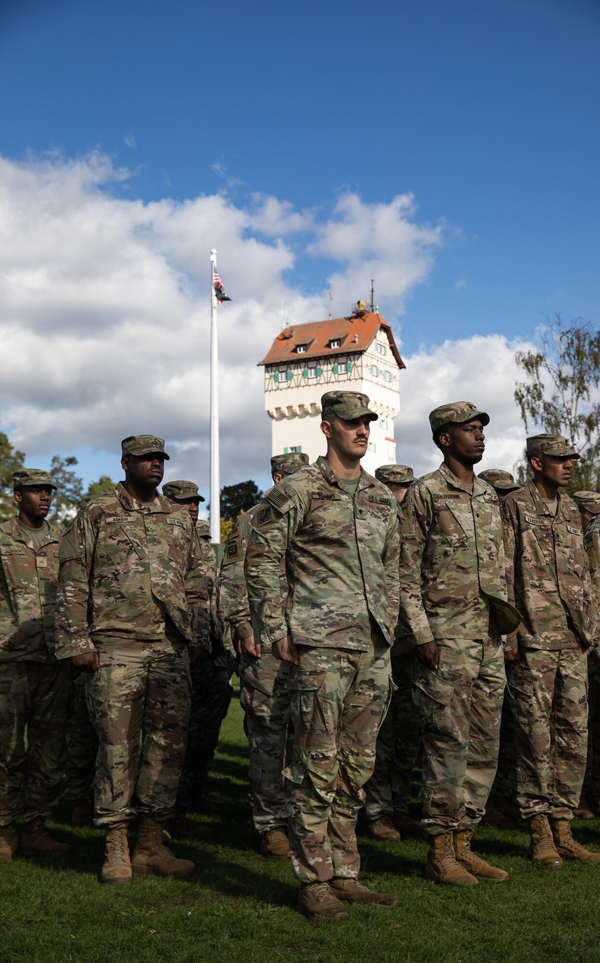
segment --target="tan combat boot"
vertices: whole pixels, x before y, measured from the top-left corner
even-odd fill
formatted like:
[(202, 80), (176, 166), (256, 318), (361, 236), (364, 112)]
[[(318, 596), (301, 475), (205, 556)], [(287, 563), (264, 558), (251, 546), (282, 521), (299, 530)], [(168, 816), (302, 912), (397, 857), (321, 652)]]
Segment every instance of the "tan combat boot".
[(322, 917), (335, 919), (349, 916), (345, 906), (333, 895), (328, 882), (318, 883), (302, 884), (297, 905), (297, 909), (310, 919)]
[(530, 842), (529, 855), (534, 862), (546, 867), (554, 869), (562, 869), (563, 863), (555, 845), (547, 814), (538, 814), (530, 818), (529, 823), (531, 841)]
[(395, 811), (392, 818), (394, 827), (400, 833), (401, 837), (410, 836), (416, 837), (422, 839), (426, 839), (427, 835), (420, 823), (414, 820), (407, 814), (399, 811)]
[(14, 822), (8, 825), (0, 827), (0, 863), (6, 863), (11, 861), (14, 854), (17, 851), (19, 842)]
[(551, 825), (552, 833), (558, 855), (566, 859), (593, 862), (600, 862), (600, 853), (591, 852), (586, 849), (573, 838), (569, 820), (563, 818), (561, 819), (551, 819)]
[(505, 882), (509, 877), (508, 873), (498, 868), (492, 866), (476, 855), (471, 848), (472, 830), (454, 832), (454, 842), (457, 862), (473, 876), (494, 882)]
[(462, 886), (473, 886), (478, 884), (478, 880), (457, 861), (454, 846), (454, 835), (451, 830), (440, 835), (430, 837), (430, 847), (428, 852), (425, 873), (427, 878), (439, 884), (444, 884)]
[(575, 818), (587, 820), (595, 819), (594, 813), (586, 798), (582, 795), (580, 798), (578, 806), (574, 813)]
[(371, 822), (367, 829), (368, 836), (376, 840), (388, 842), (392, 841), (397, 842), (401, 842), (401, 834), (395, 826), (390, 815), (386, 814)]
[(21, 833), (19, 848), (24, 855), (44, 856), (63, 855), (70, 852), (72, 847), (68, 844), (59, 842), (51, 837), (46, 828), (44, 819), (40, 817), (24, 824)]
[(290, 857), (290, 850), (288, 837), (286, 829), (282, 827), (277, 827), (263, 834), (261, 844), (261, 854), (268, 857), (275, 858), (285, 858)]
[(93, 808), (91, 804), (87, 802), (79, 802), (74, 805), (71, 817), (71, 826), (76, 827), (89, 827), (93, 826), (93, 820), (94, 816), (93, 812)]
[(163, 828), (163, 823), (150, 817), (141, 815), (138, 838), (131, 863), (133, 873), (144, 875), (155, 873), (159, 875), (165, 875), (177, 877), (182, 877), (194, 872), (195, 866), (192, 861), (176, 858), (164, 843)]
[(127, 835), (127, 821), (108, 827), (106, 831), (105, 846), (105, 860), (101, 873), (101, 882), (115, 885), (131, 883), (132, 873)]
[(201, 824), (189, 818), (185, 812), (181, 811), (176, 811), (172, 821), (171, 831), (171, 835), (199, 839), (208, 839), (211, 835), (211, 831), (209, 827)]
[(390, 894), (382, 894), (371, 890), (359, 883), (356, 879), (340, 878), (335, 878), (329, 883), (330, 889), (334, 896), (341, 900), (371, 904), (376, 904), (389, 907), (393, 907), (397, 905), (399, 899), (395, 896)]

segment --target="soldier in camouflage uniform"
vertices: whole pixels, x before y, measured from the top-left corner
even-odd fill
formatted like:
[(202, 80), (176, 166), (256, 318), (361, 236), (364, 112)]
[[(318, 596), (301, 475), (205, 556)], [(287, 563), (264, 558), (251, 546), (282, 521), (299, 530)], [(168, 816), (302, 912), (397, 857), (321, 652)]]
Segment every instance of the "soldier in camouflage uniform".
[[(254, 827), (261, 838), (261, 853), (267, 857), (284, 858), (290, 855), (287, 828), (286, 800), (282, 772), (285, 765), (291, 707), (291, 694), (288, 687), (290, 663), (276, 659), (269, 644), (263, 646), (253, 635), (244, 572), (244, 563), (249, 533), (258, 505), (238, 518), (228, 538), (219, 579), (219, 619), (228, 625), (240, 655), (238, 669), (241, 682), (240, 702), (245, 714), (245, 729), (249, 745), (249, 783)], [(308, 456), (303, 453), (288, 453), (271, 457), (271, 474), (275, 485), (309, 463)], [(283, 607), (287, 596), (287, 585), (283, 568), (282, 600)]]
[[(510, 685), (510, 671), (512, 664), (509, 653), (505, 652), (505, 666), (508, 684), (505, 690), (502, 712), (498, 761), (498, 768), (483, 820), (484, 824), (510, 829), (514, 828), (520, 818), (516, 802), (516, 759), (514, 717), (511, 704)], [(511, 491), (516, 491), (521, 487), (515, 480), (512, 474), (507, 471), (499, 469), (490, 469), (479, 473), (479, 477), (493, 486), (501, 503)]]
[[(167, 456), (162, 439), (149, 435), (128, 436), (122, 443), (122, 464), (126, 479), (111, 492), (93, 499), (78, 514), (62, 539), (56, 615), (56, 641), (58, 658), (70, 658), (76, 668), (91, 673), (87, 690), (88, 708), (99, 738), (94, 790), (95, 824), (106, 829), (106, 857), (101, 877), (107, 883), (129, 883), (132, 872), (182, 876), (194, 870), (193, 862), (176, 859), (163, 842), (164, 823), (172, 816), (184, 756), (190, 701), (188, 646), (208, 648), (208, 597), (197, 553), (197, 539), (188, 513), (157, 493)], [(130, 863), (126, 827), (138, 811), (140, 815), (139, 838)]]
[(162, 486), (164, 495), (187, 510), (196, 529), (211, 611), (210, 626), (211, 652), (195, 662), (191, 668), (192, 688), (192, 700), (186, 752), (175, 808), (173, 831), (176, 835), (202, 837), (210, 835), (209, 829), (188, 818), (187, 814), (196, 811), (211, 811), (211, 804), (202, 798), (208, 774), (208, 767), (213, 758), (218, 741), (221, 724), (227, 713), (231, 698), (230, 672), (216, 623), (216, 557), (210, 542), (210, 532), (204, 535), (209, 523), (198, 521), (199, 503), (205, 499), (199, 494), (197, 485), (189, 481), (177, 480)]
[(73, 679), (71, 687), (66, 733), (67, 759), (65, 786), (65, 799), (72, 803), (71, 825), (76, 827), (93, 826), (93, 785), (96, 759), (98, 748), (98, 736), (90, 718), (86, 697), (86, 674), (82, 673)]
[[(598, 653), (592, 650), (588, 662), (588, 698), (589, 708), (588, 731), (588, 747), (586, 773), (579, 803), (574, 815), (578, 818), (591, 819), (600, 811), (600, 665)], [(588, 559), (596, 612), (600, 612), (600, 492), (581, 491), (573, 494), (573, 499), (579, 509), (584, 537), (584, 545)]]
[(573, 501), (558, 489), (569, 482), (573, 459), (580, 457), (565, 437), (542, 433), (527, 439), (526, 453), (535, 479), (528, 485), (508, 495), (504, 502), (507, 564), (509, 595), (524, 619), (516, 633), (507, 638), (507, 648), (512, 647), (515, 659), (509, 675), (516, 723), (517, 776), (517, 800), (522, 818), (529, 822), (531, 840), (530, 857), (539, 864), (551, 868), (562, 868), (562, 858), (600, 862), (600, 854), (590, 853), (574, 840), (569, 824), (579, 801), (586, 765), (587, 739), (587, 649), (594, 644), (597, 628), (589, 571), (579, 513)]
[[(246, 553), (245, 570), (255, 639), (272, 646), (275, 656), (291, 664), (289, 683), (292, 693), (293, 757), (285, 772), (293, 869), (301, 884), (298, 909), (310, 917), (338, 917), (348, 915), (341, 900), (394, 906), (398, 898), (371, 891), (357, 882), (360, 863), (356, 839), (356, 816), (364, 800), (364, 787), (374, 768), (376, 737), (391, 696), (390, 651), (398, 610), (398, 534), (396, 501), (389, 490), (359, 467), (367, 448), (371, 421), (378, 418), (369, 408), (367, 395), (333, 390), (322, 396), (322, 430), (327, 440), (327, 454), (272, 488), (255, 514)], [(289, 593), (284, 614), (281, 609), (281, 562), (285, 562)]]
[(422, 800), (424, 812), (423, 824), (431, 838), (425, 875), (436, 882), (457, 885), (475, 885), (480, 878), (501, 882), (509, 875), (478, 858), (471, 849), (471, 836), (483, 815), (496, 770), (505, 674), (501, 635), (517, 627), (519, 615), (507, 601), (500, 505), (493, 487), (476, 477), (472, 467), (481, 460), (485, 446), (483, 429), (489, 422), (489, 416), (467, 401), (438, 406), (429, 416), (434, 441), (444, 454), (441, 468), (419, 479), (409, 491), (401, 516), (400, 608), (417, 644), (414, 681), (414, 696), (421, 723), (424, 753)]
[[(59, 532), (45, 520), (51, 505), (54, 485), (48, 473), (37, 469), (21, 469), (13, 473), (14, 496), (18, 506), (18, 515), (0, 526), (0, 862), (9, 862), (16, 850), (30, 855), (58, 855), (68, 852), (70, 847), (53, 839), (46, 830), (45, 823), (60, 798), (60, 784), (66, 763), (65, 730), (71, 667), (57, 661), (52, 654), (54, 607), (58, 569)], [(20, 816), (23, 821), (20, 843), (15, 822)]]
[[(377, 741), (375, 770), (365, 787), (366, 792), (365, 813), (369, 821), (368, 834), (375, 839), (385, 841), (400, 841), (402, 835), (423, 835), (420, 826), (412, 820), (409, 814), (412, 792), (412, 775), (418, 756), (421, 739), (419, 722), (412, 698), (412, 673), (415, 643), (405, 624), (399, 622), (396, 628), (394, 645), (391, 650), (392, 677), (396, 687), (393, 693), (391, 706), (381, 727)], [(376, 470), (375, 477), (392, 491), (400, 508), (411, 484), (415, 481), (412, 468), (404, 465), (385, 465)]]

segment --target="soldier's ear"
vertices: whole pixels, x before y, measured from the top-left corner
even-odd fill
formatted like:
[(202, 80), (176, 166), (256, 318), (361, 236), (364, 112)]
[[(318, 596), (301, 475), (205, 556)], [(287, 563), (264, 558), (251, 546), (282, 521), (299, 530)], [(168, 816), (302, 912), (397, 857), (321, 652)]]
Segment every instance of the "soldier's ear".
[(325, 419), (322, 419), (320, 427), (322, 432), (326, 438), (331, 438), (331, 425), (329, 421)]
[(14, 501), (19, 505), (22, 501), (22, 494), (19, 490), (15, 490), (13, 495)]
[(128, 468), (128, 455), (127, 457), (126, 455), (122, 457), (121, 462), (121, 466), (125, 472)]
[(442, 431), (438, 436), (438, 441), (439, 445), (443, 448), (450, 447), (452, 443), (452, 439), (450, 433), (447, 431)]

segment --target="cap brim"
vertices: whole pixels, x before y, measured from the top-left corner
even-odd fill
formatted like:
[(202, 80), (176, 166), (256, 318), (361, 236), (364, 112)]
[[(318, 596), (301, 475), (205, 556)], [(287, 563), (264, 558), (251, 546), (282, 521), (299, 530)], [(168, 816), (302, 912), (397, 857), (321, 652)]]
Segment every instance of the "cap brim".
[(509, 491), (514, 491), (520, 489), (522, 486), (517, 483), (505, 482), (487, 482), (493, 487), (497, 489)]
[(173, 496), (169, 496), (176, 501), (189, 501), (192, 499), (196, 500), (199, 502), (204, 502), (205, 498), (198, 494), (189, 494), (185, 495), (183, 494)]
[(26, 488), (49, 487), (56, 491), (58, 486), (53, 483), (44, 481), (34, 481), (23, 484), (19, 484), (15, 486), (13, 490), (16, 490), (18, 488)]
[(366, 415), (371, 421), (378, 420), (380, 416), (366, 407), (362, 409), (354, 410), (350, 413), (349, 411), (346, 415), (334, 412), (342, 421), (353, 421)]
[(551, 449), (539, 452), (534, 452), (533, 455), (545, 454), (554, 457), (570, 458), (578, 460), (582, 456), (576, 451), (569, 448), (559, 448), (555, 449)]
[(490, 418), (488, 413), (481, 411), (475, 411), (477, 412), (470, 413), (468, 418), (461, 422), (457, 422), (455, 423), (465, 424), (473, 420), (480, 419), (482, 426), (486, 426), (490, 423)]
[(150, 449), (145, 449), (141, 451), (133, 452), (135, 451), (128, 452), (125, 454), (132, 454), (138, 457), (149, 454), (159, 454), (164, 456), (165, 460), (170, 460), (170, 457), (164, 450), (152, 448)]

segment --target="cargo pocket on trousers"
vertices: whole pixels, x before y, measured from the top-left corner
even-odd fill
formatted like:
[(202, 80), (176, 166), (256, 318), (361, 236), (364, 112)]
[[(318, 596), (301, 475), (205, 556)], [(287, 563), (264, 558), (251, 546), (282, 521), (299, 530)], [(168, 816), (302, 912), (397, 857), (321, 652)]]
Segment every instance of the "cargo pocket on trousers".
[(450, 723), (450, 705), (454, 690), (454, 685), (441, 677), (438, 670), (429, 669), (417, 662), (414, 667), (413, 678), (413, 701), (417, 709), (421, 723), (425, 727), (432, 727), (438, 730), (446, 729)]
[(294, 729), (298, 732), (328, 732), (330, 728), (325, 681), (326, 677), (326, 670), (318, 671), (305, 670), (294, 666), (290, 673), (288, 686), (291, 694), (292, 718)]
[(390, 709), (394, 694), (397, 691), (398, 687), (390, 675), (387, 695), (377, 729), (378, 734), (382, 726)]

